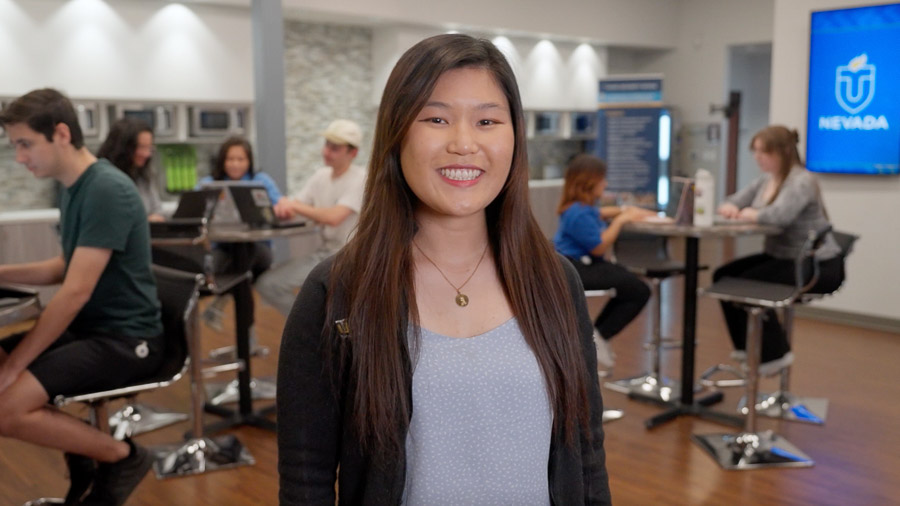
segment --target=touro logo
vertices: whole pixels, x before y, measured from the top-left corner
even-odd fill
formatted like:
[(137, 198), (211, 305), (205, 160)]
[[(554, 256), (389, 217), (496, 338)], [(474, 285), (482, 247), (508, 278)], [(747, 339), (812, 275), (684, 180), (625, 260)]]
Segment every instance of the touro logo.
[(837, 66), (836, 73), (835, 93), (838, 103), (849, 114), (855, 114), (866, 108), (875, 96), (875, 81), (876, 69), (875, 65), (867, 63), (867, 54), (864, 53), (852, 59), (848, 65)]
[(875, 95), (875, 86), (876, 66), (868, 62), (868, 54), (864, 53), (851, 59), (847, 65), (840, 65), (836, 67), (835, 95), (838, 105), (851, 116), (820, 116), (818, 124), (820, 130), (889, 130), (889, 125), (885, 115), (868, 115), (862, 116), (856, 115), (870, 105)]

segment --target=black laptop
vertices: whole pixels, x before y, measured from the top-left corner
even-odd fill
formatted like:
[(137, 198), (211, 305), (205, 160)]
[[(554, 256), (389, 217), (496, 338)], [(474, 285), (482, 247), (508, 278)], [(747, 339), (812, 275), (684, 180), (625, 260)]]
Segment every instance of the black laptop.
[(283, 220), (279, 219), (275, 214), (272, 203), (264, 186), (258, 185), (237, 185), (228, 187), (243, 222), (252, 228), (289, 228), (306, 226), (308, 222), (305, 218), (299, 217)]
[(217, 188), (192, 191), (188, 191), (182, 194), (175, 212), (171, 218), (162, 222), (150, 222), (150, 229), (151, 237), (156, 239), (196, 237), (199, 233), (200, 228), (210, 221), (223, 189)]
[(204, 218), (211, 219), (222, 190), (218, 188), (213, 189), (204, 189), (184, 192), (181, 196), (179, 200), (178, 206), (173, 215), (173, 220), (186, 219), (197, 219)]

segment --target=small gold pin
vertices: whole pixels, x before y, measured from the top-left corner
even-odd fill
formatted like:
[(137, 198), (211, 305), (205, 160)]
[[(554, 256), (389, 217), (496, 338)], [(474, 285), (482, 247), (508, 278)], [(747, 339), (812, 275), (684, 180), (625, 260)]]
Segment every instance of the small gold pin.
[(347, 319), (341, 319), (335, 321), (335, 327), (338, 332), (341, 338), (345, 338), (349, 337), (350, 333), (350, 328)]

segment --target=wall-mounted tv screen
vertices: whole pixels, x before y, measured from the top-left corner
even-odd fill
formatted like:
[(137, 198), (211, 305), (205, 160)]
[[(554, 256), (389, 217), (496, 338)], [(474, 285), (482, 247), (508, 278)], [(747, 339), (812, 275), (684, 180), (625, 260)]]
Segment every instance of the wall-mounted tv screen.
[(811, 20), (806, 167), (817, 172), (864, 174), (900, 174), (900, 3), (846, 9), (812, 12)]

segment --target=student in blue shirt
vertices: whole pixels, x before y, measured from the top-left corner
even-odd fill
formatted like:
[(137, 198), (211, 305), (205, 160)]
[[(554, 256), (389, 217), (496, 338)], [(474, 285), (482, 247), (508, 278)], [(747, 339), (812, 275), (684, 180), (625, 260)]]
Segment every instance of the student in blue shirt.
[[(219, 181), (241, 181), (262, 184), (266, 189), (270, 201), (273, 205), (281, 199), (282, 195), (273, 179), (267, 174), (254, 170), (253, 153), (250, 143), (242, 137), (235, 136), (227, 139), (221, 146), (210, 176), (202, 178), (198, 183), (198, 188), (214, 180)], [(270, 244), (266, 242), (256, 242), (251, 253), (250, 269), (255, 280), (271, 267), (273, 258)], [(214, 253), (214, 262), (216, 273), (230, 272), (233, 270), (232, 263), (233, 253), (229, 244), (217, 244)], [(203, 315), (204, 321), (213, 328), (222, 329), (223, 310), (226, 300), (218, 296), (215, 301), (209, 305)]]
[(598, 362), (608, 368), (614, 365), (614, 356), (608, 342), (638, 315), (649, 299), (650, 290), (639, 278), (622, 267), (605, 260), (603, 256), (615, 241), (624, 224), (652, 215), (651, 211), (635, 207), (596, 207), (595, 201), (601, 197), (607, 185), (605, 163), (597, 157), (584, 154), (575, 157), (567, 167), (562, 195), (558, 210), (560, 216), (559, 227), (553, 239), (556, 250), (571, 261), (579, 275), (586, 290), (615, 288), (617, 295), (608, 302), (594, 323)]
[(269, 198), (273, 205), (281, 199), (282, 195), (275, 182), (268, 174), (256, 170), (253, 163), (253, 152), (250, 143), (242, 137), (235, 136), (227, 139), (221, 146), (210, 176), (206, 176), (199, 181), (198, 186), (215, 180), (220, 181), (228, 180), (233, 181), (242, 181), (261, 184), (266, 188)]

